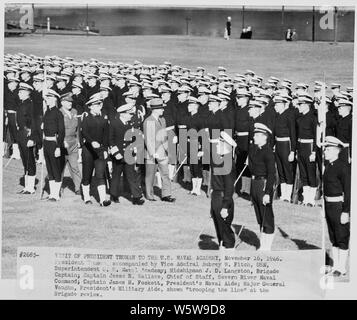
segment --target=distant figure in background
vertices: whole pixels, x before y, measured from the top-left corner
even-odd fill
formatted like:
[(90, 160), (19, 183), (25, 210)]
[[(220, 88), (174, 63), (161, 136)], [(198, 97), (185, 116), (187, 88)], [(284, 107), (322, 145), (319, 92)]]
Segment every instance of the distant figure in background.
[(287, 29), (285, 36), (286, 41), (292, 41), (293, 33), (291, 29), (289, 29), (291, 28)]
[(292, 34), (292, 41), (297, 41), (297, 34), (296, 29), (293, 29)]
[(247, 32), (246, 33), (247, 39), (251, 39), (252, 37), (252, 27), (250, 26), (247, 27)]
[(229, 40), (231, 35), (231, 17), (229, 16), (228, 15), (227, 19), (225, 31), (225, 36), (223, 37), (227, 40)]
[(248, 28), (243, 28), (240, 38), (243, 39), (251, 39), (252, 37), (252, 30), (251, 26), (246, 27)]

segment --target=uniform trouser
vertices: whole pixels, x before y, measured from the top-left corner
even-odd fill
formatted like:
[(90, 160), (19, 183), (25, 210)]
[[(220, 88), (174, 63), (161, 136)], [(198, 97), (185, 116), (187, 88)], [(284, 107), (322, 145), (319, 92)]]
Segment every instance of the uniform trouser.
[(110, 194), (115, 197), (119, 197), (120, 193), (120, 178), (123, 172), (124, 172), (127, 181), (129, 185), (130, 191), (134, 199), (135, 198), (141, 198), (142, 194), (141, 185), (140, 186), (141, 179), (140, 174), (135, 169), (135, 164), (127, 164), (123, 159), (119, 160), (113, 159), (112, 165), (113, 167), (111, 183), (110, 188)]
[(46, 166), (48, 174), (48, 179), (51, 180), (55, 180), (55, 182), (61, 182), (62, 174), (63, 153), (59, 157), (55, 157), (55, 151), (57, 147), (57, 143), (54, 141), (50, 141), (44, 140), (43, 145), (44, 153), (44, 157), (46, 162)]
[(310, 143), (301, 143), (299, 144), (298, 153), (298, 162), (301, 182), (303, 186), (317, 187), (316, 168), (316, 161), (311, 162), (309, 158), (311, 154), (312, 150), (312, 144)]
[(154, 194), (153, 187), (156, 173), (158, 168), (160, 173), (162, 181), (162, 185), (161, 194), (162, 197), (166, 197), (171, 195), (171, 182), (169, 178), (168, 163), (168, 159), (160, 160), (155, 161), (155, 163), (151, 160), (147, 160), (145, 168), (145, 178), (146, 198), (153, 198)]
[(202, 172), (203, 168), (202, 165), (202, 161), (200, 160), (199, 159), (197, 164), (190, 164), (190, 170), (192, 179), (193, 178), (202, 178), (203, 176)]
[(293, 184), (294, 180), (293, 173), (293, 166), (291, 161), (290, 163), (288, 159), (290, 152), (290, 141), (277, 141), (276, 143), (275, 152), (275, 156), (279, 178), (280, 183), (282, 183)]
[(221, 218), (221, 211), (223, 207), (223, 191), (217, 190), (213, 190), (211, 197), (211, 215), (214, 222), (217, 238), (219, 243), (223, 242), (222, 243), (225, 248), (233, 248), (235, 243), (235, 238), (233, 230), (231, 228), (231, 224), (233, 220), (234, 212), (234, 203), (232, 198), (228, 208), (228, 215), (226, 219)]
[(86, 186), (91, 184), (92, 177), (94, 168), (95, 170), (95, 176), (97, 180), (97, 185), (106, 185), (106, 175), (105, 177), (106, 169), (106, 162), (104, 159), (100, 159), (97, 154), (93, 151), (88, 149), (84, 144), (82, 150), (82, 184)]
[(318, 170), (318, 173), (321, 178), (322, 176), (322, 149), (319, 147), (317, 147), (316, 150), (316, 162)]
[(340, 220), (342, 211), (342, 202), (325, 202), (325, 207), (326, 219), (328, 230), (329, 236), (332, 246), (337, 247), (346, 251), (349, 247), (350, 229), (350, 223), (345, 224), (341, 224)]
[(251, 186), (251, 199), (255, 210), (256, 218), (261, 230), (266, 234), (270, 234), (274, 233), (275, 228), (273, 208), (272, 209), (273, 194), (270, 194), (270, 203), (264, 207), (262, 200), (265, 193), (264, 189), (265, 189), (266, 179), (252, 179)]
[(21, 158), (24, 168), (25, 175), (34, 176), (36, 175), (36, 162), (35, 160), (33, 147), (28, 148), (27, 145), (27, 134), (25, 130), (19, 130), (16, 139), (19, 146), (19, 149)]
[(66, 154), (64, 158), (64, 162), (62, 166), (62, 176), (64, 173), (64, 171), (67, 164), (68, 164), (68, 167), (70, 175), (73, 181), (75, 187), (75, 191), (76, 191), (80, 190), (80, 186), (81, 182), (82, 179), (80, 170), (78, 164), (78, 151), (74, 151), (67, 154)]
[(16, 125), (15, 114), (11, 113), (9, 113), (8, 116), (8, 128), (10, 135), (11, 142), (10, 140), (10, 142), (14, 143), (18, 142), (16, 140), (17, 133), (16, 135), (17, 128), (16, 130)]

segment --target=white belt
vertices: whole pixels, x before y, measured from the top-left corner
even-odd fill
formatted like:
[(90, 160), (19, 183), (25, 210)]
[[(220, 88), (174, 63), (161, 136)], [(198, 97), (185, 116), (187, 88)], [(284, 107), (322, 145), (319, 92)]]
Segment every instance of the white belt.
[(6, 110), (6, 112), (12, 114), (12, 113), (15, 114), (18, 112), (14, 110)]
[(248, 136), (249, 134), (249, 132), (237, 132), (237, 136)]
[(185, 126), (187, 125), (178, 125), (178, 128), (182, 129), (187, 127)]
[(331, 197), (325, 196), (325, 201), (328, 202), (343, 202), (343, 196), (339, 196)]
[(313, 139), (300, 139), (299, 137), (298, 142), (303, 143), (313, 143)]
[(275, 137), (276, 141), (282, 142), (285, 141), (290, 141), (290, 137)]
[(57, 140), (56, 136), (44, 136), (44, 140), (49, 141), (57, 141)]

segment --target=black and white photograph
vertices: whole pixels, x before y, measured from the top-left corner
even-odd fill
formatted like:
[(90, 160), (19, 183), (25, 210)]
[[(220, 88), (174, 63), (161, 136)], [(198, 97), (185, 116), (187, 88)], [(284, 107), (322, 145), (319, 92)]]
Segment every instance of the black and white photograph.
[[(251, 5), (182, 5), (178, 3), (141, 5), (90, 3), (9, 3), (4, 4), (2, 159), (2, 234), (1, 279), (15, 279), (18, 247), (94, 248), (106, 250), (200, 250), (239, 256), (245, 252), (254, 252), (258, 255), (286, 251), (320, 251), (323, 274), (337, 282), (349, 282), (351, 190), (355, 8), (351, 6), (337, 6)], [(299, 259), (295, 267), (299, 273)]]

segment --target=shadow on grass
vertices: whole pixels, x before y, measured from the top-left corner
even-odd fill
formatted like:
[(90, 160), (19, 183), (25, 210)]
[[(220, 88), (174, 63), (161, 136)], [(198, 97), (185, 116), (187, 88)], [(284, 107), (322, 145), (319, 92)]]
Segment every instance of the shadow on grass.
[(202, 250), (218, 250), (219, 248), (218, 244), (217, 243), (213, 241), (214, 237), (205, 234), (201, 234), (200, 236), (200, 240), (198, 244), (199, 248)]
[(74, 193), (75, 191), (75, 187), (72, 179), (70, 178), (72, 177), (64, 177), (62, 181), (62, 185), (61, 188), (64, 189), (68, 188), (68, 189)]
[(291, 237), (279, 227), (278, 228), (278, 229), (284, 239), (288, 239), (294, 242), (297, 246), (299, 250), (308, 250), (317, 249), (321, 249), (321, 248), (312, 244), (306, 242), (306, 240), (296, 239), (289, 238)]
[(256, 233), (244, 227), (242, 231), (241, 232), (242, 225), (238, 225), (234, 224), (232, 226), (237, 237), (240, 231), (239, 240), (246, 243), (251, 246), (254, 246), (256, 249), (259, 248), (260, 244), (259, 238), (257, 237)]

